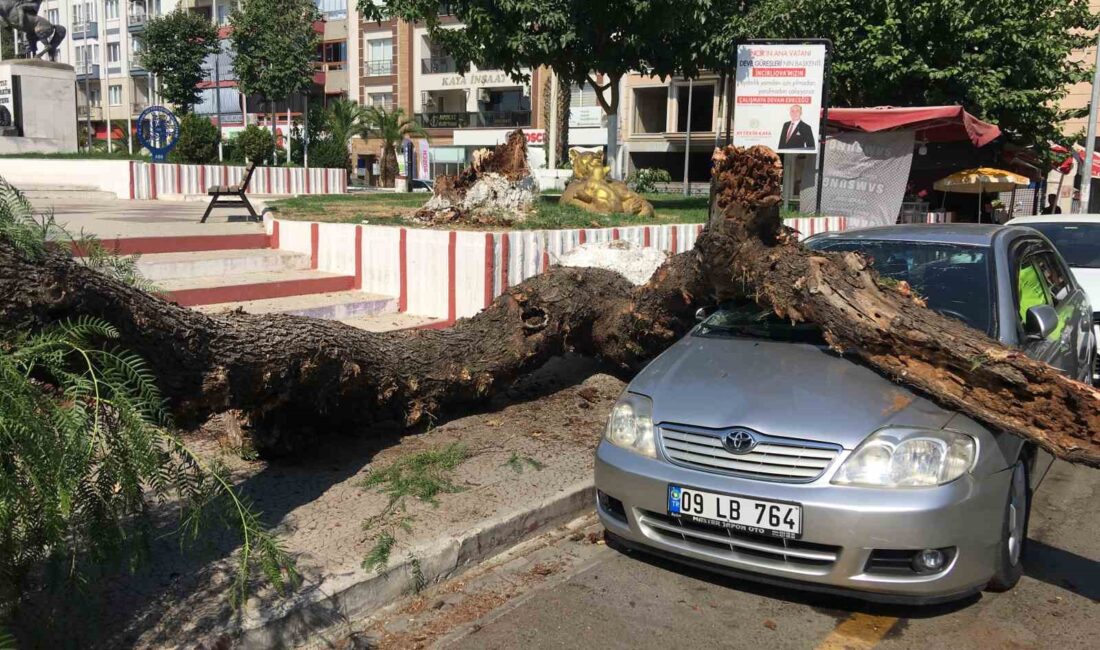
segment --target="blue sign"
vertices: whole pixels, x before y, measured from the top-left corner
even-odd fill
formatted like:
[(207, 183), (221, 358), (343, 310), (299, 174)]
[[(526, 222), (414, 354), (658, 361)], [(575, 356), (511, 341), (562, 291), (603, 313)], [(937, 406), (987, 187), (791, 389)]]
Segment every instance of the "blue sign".
[(164, 162), (168, 154), (178, 143), (180, 128), (179, 122), (175, 115), (168, 109), (162, 106), (150, 106), (144, 110), (138, 118), (137, 135), (139, 141), (150, 153), (154, 162)]

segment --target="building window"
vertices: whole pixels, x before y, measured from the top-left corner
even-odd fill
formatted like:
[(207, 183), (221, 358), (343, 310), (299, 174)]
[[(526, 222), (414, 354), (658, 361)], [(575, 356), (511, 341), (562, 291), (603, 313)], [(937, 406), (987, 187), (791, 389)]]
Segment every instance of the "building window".
[(118, 106), (122, 104), (122, 85), (109, 85), (109, 104), (112, 106)]
[(314, 0), (318, 9), (326, 18), (333, 19), (347, 18), (347, 0)]
[(110, 20), (117, 19), (119, 16), (119, 4), (118, 0), (105, 0), (105, 19)]
[(58, 25), (60, 22), (59, 9), (47, 9), (47, 19), (51, 24)]
[(108, 63), (118, 63), (120, 59), (121, 48), (120, 43), (107, 43), (107, 57)]
[[(691, 131), (696, 132), (708, 132), (713, 131), (713, 113), (715, 94), (715, 86), (709, 85), (694, 85), (691, 94)], [(679, 85), (676, 90), (677, 94), (677, 132), (685, 132), (688, 122), (688, 97), (689, 85)]]
[(89, 105), (97, 107), (101, 105), (100, 91), (98, 87), (93, 87), (89, 89)]
[(137, 37), (131, 37), (131, 52), (136, 55), (140, 53), (142, 49), (141, 44), (141, 40)]
[(376, 76), (393, 74), (393, 38), (382, 38), (365, 40), (364, 50), (366, 54), (365, 71), (366, 76)]
[(347, 61), (347, 50), (346, 41), (340, 41), (338, 42), (330, 42), (322, 44), (321, 60), (325, 63), (342, 63)]
[(393, 93), (369, 93), (367, 97), (367, 105), (371, 107), (376, 107), (384, 109), (388, 111), (393, 109)]
[(570, 94), (569, 117), (569, 126), (573, 128), (600, 127), (604, 125), (604, 111), (597, 101), (596, 90), (589, 82), (582, 86), (576, 84), (572, 86)]
[(655, 88), (641, 88), (635, 89), (634, 101), (635, 107), (634, 132), (643, 134), (664, 133), (667, 129), (667, 110), (668, 88), (663, 86)]

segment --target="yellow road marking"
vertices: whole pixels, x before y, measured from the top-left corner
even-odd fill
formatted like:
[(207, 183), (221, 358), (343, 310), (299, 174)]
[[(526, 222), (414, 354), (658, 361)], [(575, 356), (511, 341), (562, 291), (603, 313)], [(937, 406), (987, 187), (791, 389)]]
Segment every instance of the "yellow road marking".
[(816, 650), (871, 650), (882, 640), (898, 620), (896, 617), (878, 616), (860, 613), (853, 613), (836, 627), (821, 643), (817, 645)]

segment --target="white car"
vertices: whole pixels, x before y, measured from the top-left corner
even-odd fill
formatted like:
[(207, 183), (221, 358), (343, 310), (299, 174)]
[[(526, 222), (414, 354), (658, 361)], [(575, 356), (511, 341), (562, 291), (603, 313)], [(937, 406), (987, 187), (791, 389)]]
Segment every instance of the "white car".
[[(1085, 291), (1094, 310), (1093, 315), (1094, 330), (1100, 337), (1100, 214), (1055, 214), (1020, 217), (1008, 221), (1009, 225), (1027, 226), (1038, 230), (1051, 241), (1071, 268), (1073, 274), (1078, 283)], [(1100, 369), (1094, 369), (1093, 378), (1094, 384), (1100, 385)]]

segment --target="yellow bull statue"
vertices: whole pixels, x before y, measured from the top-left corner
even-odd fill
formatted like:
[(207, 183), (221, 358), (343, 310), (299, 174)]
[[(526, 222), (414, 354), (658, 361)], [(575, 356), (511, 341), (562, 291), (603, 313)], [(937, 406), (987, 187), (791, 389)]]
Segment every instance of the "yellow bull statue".
[(608, 179), (609, 167), (605, 165), (603, 152), (583, 152), (571, 148), (569, 155), (573, 170), (573, 177), (560, 199), (561, 203), (575, 206), (587, 211), (601, 214), (622, 213), (638, 215), (648, 218), (654, 215), (652, 205), (620, 181)]

